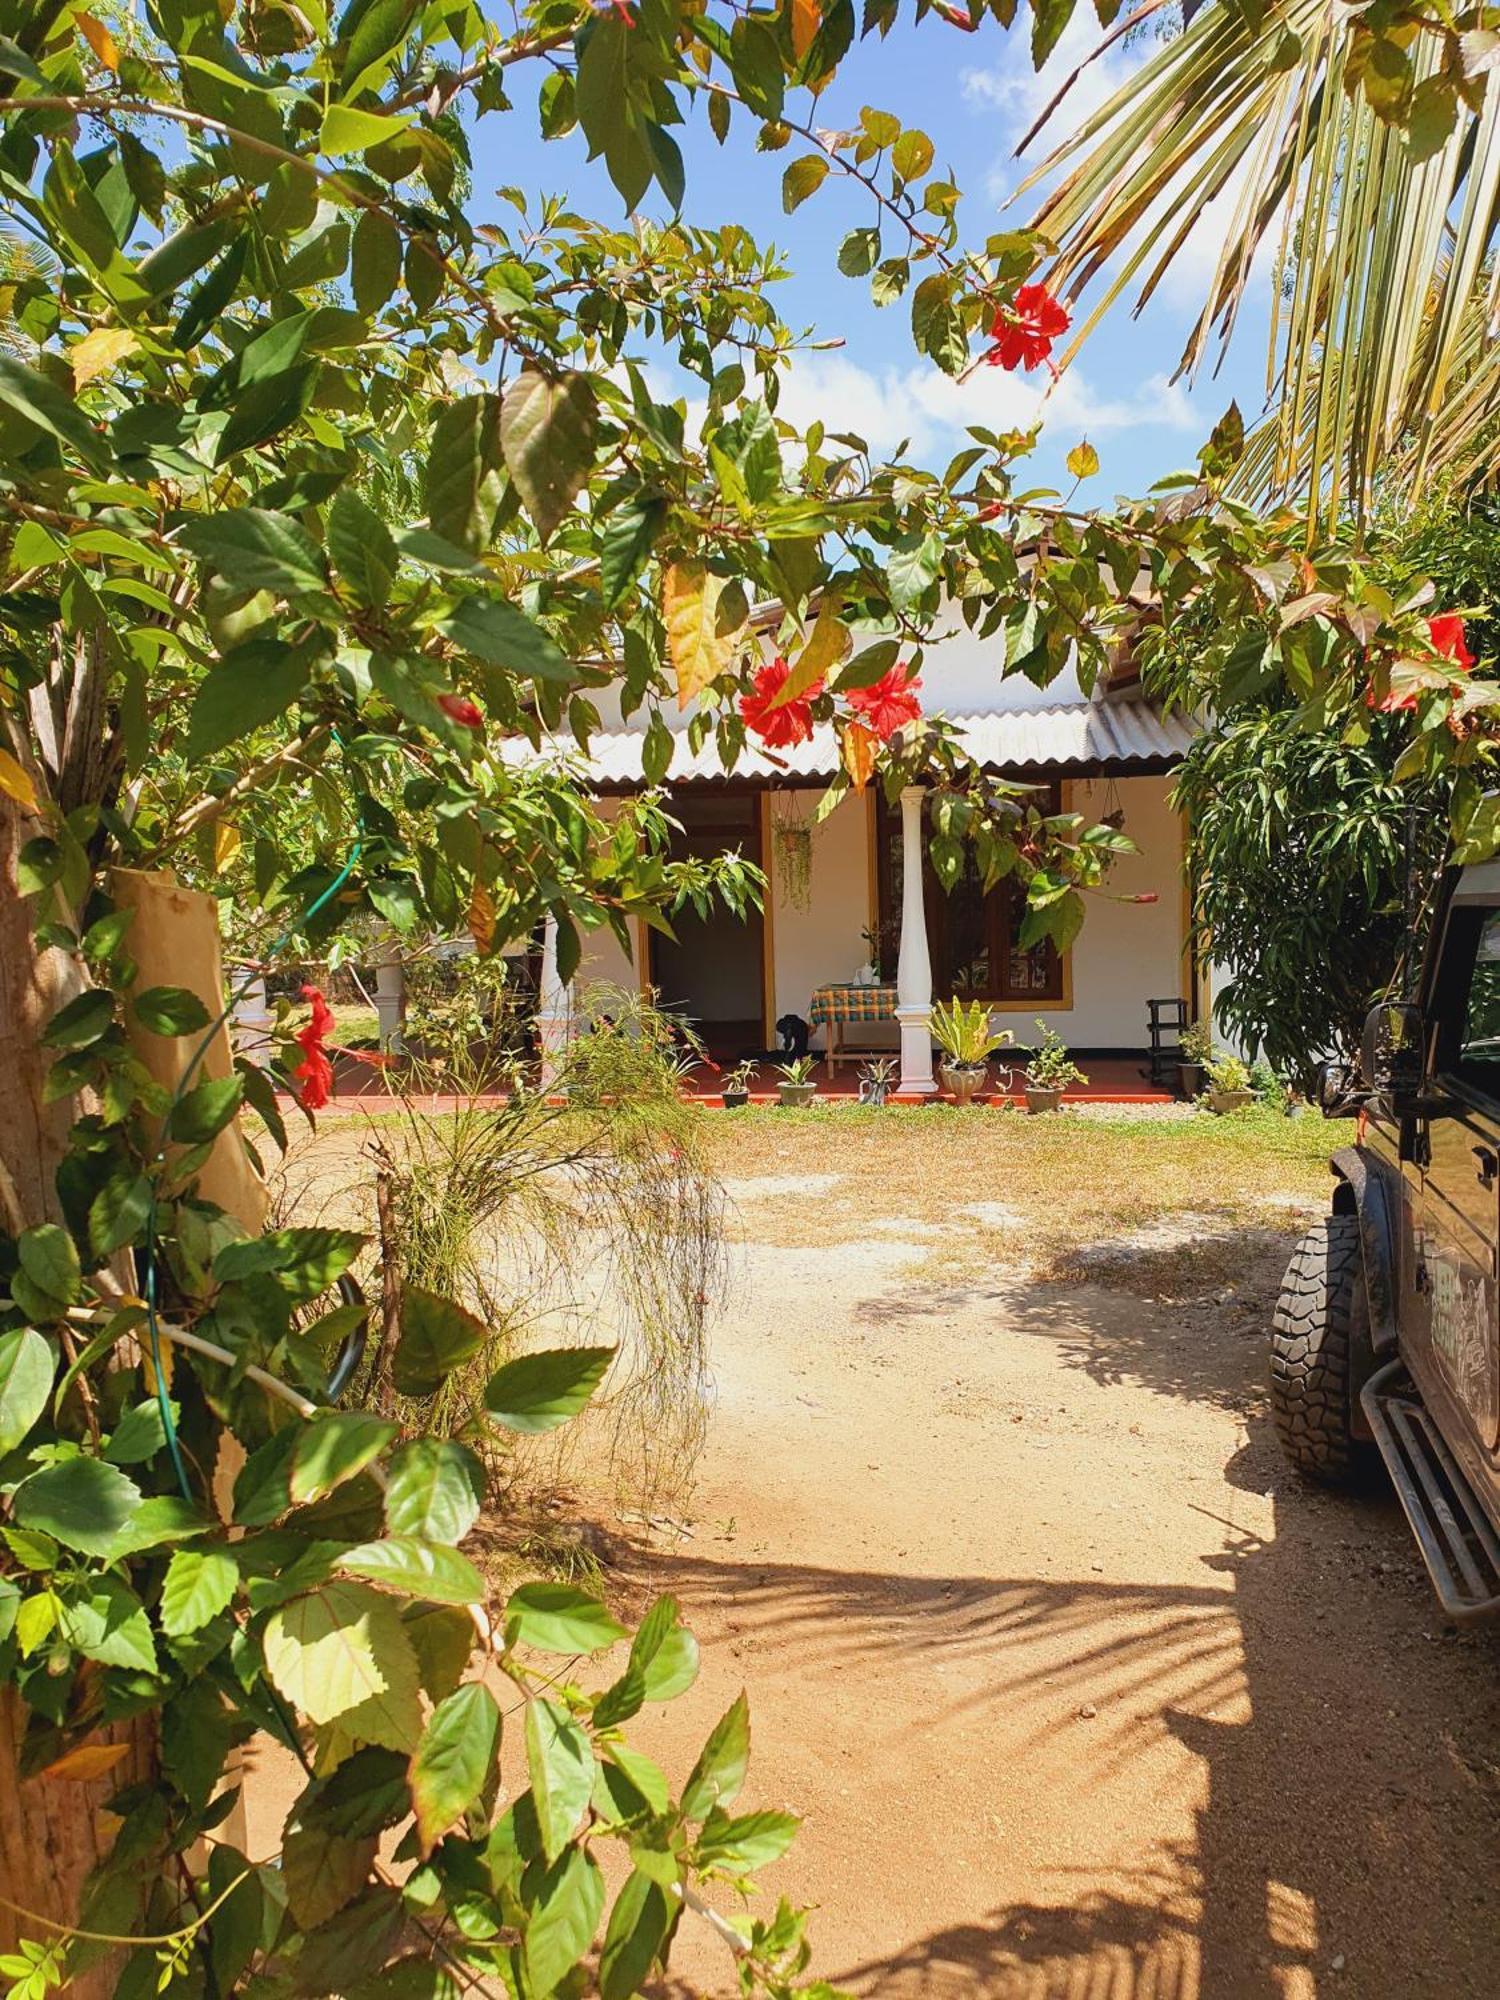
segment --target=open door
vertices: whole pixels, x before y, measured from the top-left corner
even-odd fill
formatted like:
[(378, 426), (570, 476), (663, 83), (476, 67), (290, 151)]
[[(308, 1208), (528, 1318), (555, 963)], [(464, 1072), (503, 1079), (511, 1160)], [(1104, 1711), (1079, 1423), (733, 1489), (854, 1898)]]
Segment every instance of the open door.
[[(672, 917), (675, 940), (651, 930), (649, 976), (664, 1009), (683, 1018), (717, 1060), (737, 1060), (742, 1053), (764, 1047), (765, 918), (753, 909), (742, 918), (716, 904), (705, 918), (689, 904)], [(706, 858), (736, 851), (757, 864), (761, 858), (760, 796), (752, 791), (676, 793), (668, 807), (683, 829), (672, 841), (673, 859)]]

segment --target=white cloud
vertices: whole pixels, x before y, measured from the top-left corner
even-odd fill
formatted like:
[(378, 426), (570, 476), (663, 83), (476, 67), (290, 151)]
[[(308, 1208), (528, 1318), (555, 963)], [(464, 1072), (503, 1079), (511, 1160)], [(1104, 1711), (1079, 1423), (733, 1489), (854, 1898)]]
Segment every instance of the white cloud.
[(976, 423), (993, 430), (1026, 429), (1041, 419), (1052, 435), (1064, 434), (1068, 442), (1144, 426), (1186, 431), (1202, 427), (1183, 391), (1160, 375), (1149, 379), (1127, 398), (1099, 396), (1079, 369), (1071, 370), (1054, 385), (1044, 376), (1024, 376), (982, 366), (960, 383), (927, 364), (869, 370), (848, 355), (798, 355), (782, 387), (777, 413), (800, 429), (818, 419), (828, 432), (847, 431), (863, 437), (877, 454), (890, 454), (905, 438), (915, 461), (932, 463), (962, 444), (965, 427)]

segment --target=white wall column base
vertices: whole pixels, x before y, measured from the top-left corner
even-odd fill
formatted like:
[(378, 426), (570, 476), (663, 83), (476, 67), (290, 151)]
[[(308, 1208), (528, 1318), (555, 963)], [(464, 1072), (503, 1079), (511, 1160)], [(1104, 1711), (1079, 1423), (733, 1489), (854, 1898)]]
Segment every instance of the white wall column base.
[(403, 1035), (405, 1008), (404, 970), (399, 961), (386, 961), (375, 966), (375, 990), (372, 996), (378, 1019), (378, 1041), (382, 1051), (400, 1053), (404, 1048)]
[(901, 1066), (897, 1092), (901, 1095), (934, 1095), (939, 1087), (934, 1077), (931, 1052), (930, 1008), (897, 1007), (896, 1016), (900, 1026)]
[(572, 1001), (571, 992), (560, 980), (557, 963), (557, 926), (554, 918), (545, 919), (536, 1022), (541, 1051), (541, 1085), (544, 1092), (555, 1093), (562, 1087), (559, 1082), (573, 1033)]

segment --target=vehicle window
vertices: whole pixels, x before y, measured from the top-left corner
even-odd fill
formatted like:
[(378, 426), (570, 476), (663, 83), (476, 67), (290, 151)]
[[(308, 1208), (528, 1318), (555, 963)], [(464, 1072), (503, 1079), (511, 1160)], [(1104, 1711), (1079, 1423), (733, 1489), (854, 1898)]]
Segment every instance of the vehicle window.
[(1500, 911), (1486, 913), (1480, 926), (1465, 1011), (1459, 1058), (1460, 1073), (1492, 1095), (1500, 1096)]

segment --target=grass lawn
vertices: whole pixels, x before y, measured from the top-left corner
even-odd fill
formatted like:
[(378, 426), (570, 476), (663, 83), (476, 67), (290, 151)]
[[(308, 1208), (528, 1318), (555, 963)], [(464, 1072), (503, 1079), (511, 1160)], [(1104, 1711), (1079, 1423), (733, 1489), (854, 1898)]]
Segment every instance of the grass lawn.
[(1220, 1119), (1205, 1115), (1171, 1119), (1065, 1113), (1045, 1118), (937, 1106), (790, 1110), (757, 1105), (742, 1111), (704, 1113), (704, 1141), (715, 1169), (729, 1182), (748, 1238), (791, 1247), (848, 1242), (867, 1228), (886, 1236), (896, 1218), (927, 1244), (921, 1272), (937, 1281), (962, 1278), (995, 1263), (1023, 1263), (1049, 1281), (1084, 1277), (1159, 1297), (1232, 1279), (1245, 1250), (1287, 1235), (1299, 1206), (1320, 1210), (1328, 1203), (1330, 1153), (1353, 1135), (1348, 1124), (1251, 1110)]

